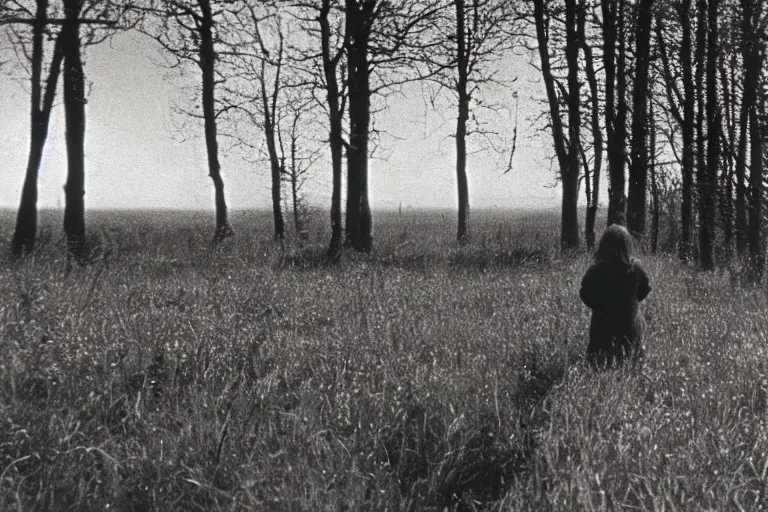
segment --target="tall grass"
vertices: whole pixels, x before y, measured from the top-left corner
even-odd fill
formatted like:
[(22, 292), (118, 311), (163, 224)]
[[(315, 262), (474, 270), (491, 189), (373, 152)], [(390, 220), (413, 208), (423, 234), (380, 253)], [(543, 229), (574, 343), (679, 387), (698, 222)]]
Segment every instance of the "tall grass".
[[(206, 248), (212, 230), (207, 214), (95, 213), (88, 220), (98, 260), (88, 268), (69, 268), (58, 247), (56, 218), (46, 218), (40, 250), (26, 262), (0, 266), (0, 510), (637, 510), (768, 510), (768, 442), (767, 297), (761, 287), (740, 284), (730, 272), (701, 273), (666, 257), (643, 257), (655, 288), (643, 308), (648, 322), (647, 356), (642, 371), (591, 372), (579, 360), (585, 346), (589, 311), (578, 301), (578, 288), (588, 256), (559, 257), (556, 216), (481, 212), (473, 216), (473, 244), (463, 249), (454, 245), (454, 216), (434, 213), (378, 215), (373, 255), (346, 254), (333, 266), (321, 258), (328, 237), (322, 216), (314, 220), (314, 238), (283, 253), (271, 244), (268, 214), (234, 213), (235, 243), (217, 252)], [(3, 217), (0, 233), (8, 237), (12, 219)]]

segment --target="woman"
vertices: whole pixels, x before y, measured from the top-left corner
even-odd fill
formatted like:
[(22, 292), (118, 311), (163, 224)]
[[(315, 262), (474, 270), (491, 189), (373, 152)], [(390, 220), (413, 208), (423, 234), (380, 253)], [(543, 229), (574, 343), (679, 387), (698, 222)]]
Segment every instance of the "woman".
[(634, 362), (639, 361), (643, 353), (643, 320), (639, 310), (639, 302), (643, 300), (651, 290), (648, 277), (638, 260), (631, 258), (632, 237), (625, 227), (617, 225), (610, 225), (600, 239), (594, 262), (587, 271), (582, 281), (580, 295), (582, 300), (592, 311), (587, 359), (596, 367), (602, 368), (620, 364), (628, 358)]

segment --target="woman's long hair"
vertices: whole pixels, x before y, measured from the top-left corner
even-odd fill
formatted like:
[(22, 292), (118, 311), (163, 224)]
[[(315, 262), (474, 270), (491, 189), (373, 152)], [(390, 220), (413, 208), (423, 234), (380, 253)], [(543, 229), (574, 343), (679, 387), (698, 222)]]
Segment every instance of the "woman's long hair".
[(619, 264), (627, 266), (631, 266), (632, 236), (625, 227), (615, 224), (607, 228), (601, 237), (595, 255), (595, 262), (601, 262)]

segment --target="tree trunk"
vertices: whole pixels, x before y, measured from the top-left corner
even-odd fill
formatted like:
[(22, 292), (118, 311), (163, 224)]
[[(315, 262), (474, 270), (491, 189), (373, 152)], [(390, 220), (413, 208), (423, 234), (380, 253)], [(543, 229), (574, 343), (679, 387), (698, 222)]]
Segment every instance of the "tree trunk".
[(468, 223), (469, 219), (469, 202), (468, 183), (466, 169), (466, 140), (470, 98), (467, 90), (468, 84), (468, 61), (465, 22), (464, 0), (454, 0), (456, 14), (457, 28), (456, 40), (457, 48), (457, 60), (458, 80), (457, 84), (458, 102), (458, 111), (456, 135), (456, 149), (457, 153), (456, 160), (458, 195), (458, 221), (457, 240), (460, 245), (466, 244), (469, 239)]
[[(259, 78), (261, 91), (263, 119), (265, 137), (270, 161), (271, 173), (271, 188), (275, 241), (282, 241), (284, 237), (284, 223), (281, 199), (282, 173), (282, 167), (277, 153), (275, 112), (280, 83), (280, 63), (277, 68), (272, 95), (268, 95), (266, 84), (266, 61), (261, 60), (261, 74)], [(282, 56), (282, 46), (280, 52), (280, 60)]]
[(301, 172), (299, 165), (297, 154), (298, 126), (300, 121), (301, 111), (296, 111), (292, 123), (290, 138), (290, 169), (289, 173), (291, 189), (291, 195), (293, 210), (294, 227), (296, 235), (299, 240), (303, 240), (304, 232), (300, 210), (300, 201), (299, 192)]
[(271, 162), (271, 171), (272, 191), (271, 189), (273, 211), (274, 231), (274, 240), (279, 241), (283, 240), (285, 235), (285, 225), (283, 217), (281, 199), (281, 168), (279, 162)]
[(693, 216), (694, 136), (694, 112), (695, 100), (692, 59), (692, 35), (689, 21), (691, 0), (683, 0), (680, 12), (680, 21), (682, 28), (682, 43), (680, 51), (680, 56), (683, 75), (683, 86), (684, 90), (682, 135), (683, 143), (683, 163), (681, 171), (682, 198), (681, 203), (681, 239), (679, 249), (679, 255), (682, 261), (689, 261), (693, 256), (692, 238)]
[(342, 214), (341, 210), (343, 142), (342, 135), (342, 109), (339, 104), (339, 90), (336, 73), (341, 52), (331, 57), (330, 44), (331, 32), (328, 19), (330, 11), (330, 0), (323, 0), (318, 19), (321, 31), (321, 42), (323, 66), (329, 115), (329, 143), (331, 152), (332, 168), (332, 192), (330, 218), (331, 222), (331, 238), (328, 251), (329, 258), (334, 259), (338, 256), (342, 243)]
[[(663, 28), (664, 22), (663, 16), (657, 17), (657, 38), (663, 65), (666, 94), (669, 105), (673, 115), (681, 126), (683, 147), (681, 166), (681, 233), (678, 250), (680, 259), (688, 262), (692, 257), (693, 176), (694, 160), (694, 112), (695, 100), (693, 74), (691, 54), (692, 48), (690, 14), (692, 0), (682, 0), (675, 6), (681, 28), (681, 43), (679, 53), (680, 66), (682, 71), (683, 93), (679, 91), (676, 77), (673, 73), (669, 61), (669, 51), (663, 37), (664, 32)], [(682, 115), (674, 99), (679, 98), (682, 105)]]
[(85, 81), (81, 54), (80, 25), (79, 18), (81, 6), (80, 0), (64, 0), (65, 24), (62, 30), (64, 59), (64, 101), (68, 172), (65, 187), (64, 232), (68, 249), (78, 263), (82, 264), (86, 262), (87, 254), (85, 235), (84, 190), (85, 173), (84, 162), (85, 106)]
[(627, 128), (626, 123), (628, 106), (626, 90), (627, 84), (626, 48), (627, 44), (626, 37), (626, 19), (625, 9), (626, 5), (624, 0), (618, 0), (619, 7), (617, 20), (618, 40), (618, 50), (616, 76), (617, 80), (616, 91), (617, 96), (616, 100), (615, 137), (615, 145), (612, 152), (611, 171), (611, 184), (609, 194), (613, 193), (614, 203), (614, 222), (622, 225), (626, 224), (626, 177), (625, 173)]
[[(619, 140), (617, 131), (616, 64), (617, 30), (617, 16), (623, 13), (623, 0), (602, 0), (603, 24), (603, 58), (605, 73), (605, 100), (608, 170), (610, 187), (608, 191), (609, 197), (607, 224), (622, 223), (623, 213), (624, 174), (623, 169), (623, 141)], [(618, 3), (622, 4), (622, 8), (618, 10)]]
[[(700, 170), (699, 179), (700, 201), (700, 229), (699, 233), (700, 257), (700, 263), (703, 269), (712, 269), (714, 265), (716, 181), (717, 171), (720, 161), (720, 130), (721, 124), (716, 70), (717, 64), (718, 8), (719, 0), (709, 0), (707, 18), (708, 35), (706, 68), (707, 80), (707, 143), (706, 166)], [(705, 22), (702, 16), (701, 23)]]
[[(331, 218), (331, 239), (328, 252), (330, 258), (335, 258), (341, 248), (343, 239), (342, 232), (341, 196), (342, 190), (342, 167), (343, 161), (342, 146), (342, 124), (340, 114), (331, 114), (329, 140), (331, 148), (332, 166), (332, 187), (331, 210), (330, 214)], [(334, 105), (329, 105), (332, 110)]]
[(466, 125), (468, 118), (468, 103), (465, 98), (462, 98), (460, 93), (459, 106), (459, 115), (457, 121), (457, 132), (456, 137), (457, 159), (456, 165), (457, 169), (458, 203), (458, 219), (457, 240), (460, 245), (464, 245), (470, 240), (469, 229), (469, 218), (470, 212), (468, 182), (466, 170)]
[(567, 156), (564, 137), (562, 121), (559, 108), (559, 99), (556, 91), (554, 78), (552, 74), (548, 46), (549, 37), (548, 33), (549, 27), (549, 19), (545, 7), (546, 0), (534, 0), (534, 13), (541, 64), (542, 77), (544, 82), (548, 100), (552, 135), (559, 166), (561, 170), (567, 167)]
[(57, 37), (46, 84), (44, 98), (42, 88), (43, 38), (47, 16), (48, 0), (37, 0), (36, 22), (33, 28), (33, 47), (31, 69), (30, 147), (26, 171), (11, 249), (14, 256), (30, 253), (34, 248), (36, 237), (37, 219), (38, 177), (52, 109), (63, 58), (63, 40), (60, 33)]
[(730, 66), (726, 62), (723, 55), (719, 62), (719, 68), (723, 94), (723, 110), (725, 114), (724, 125), (725, 125), (722, 137), (724, 147), (723, 164), (723, 170), (721, 178), (720, 199), (720, 216), (723, 233), (723, 256), (726, 260), (730, 260), (732, 256), (733, 236), (733, 178), (734, 174), (735, 118), (734, 112), (735, 104), (734, 71), (731, 66), (735, 67), (736, 53), (731, 53)]
[(224, 192), (224, 184), (221, 176), (218, 155), (217, 130), (215, 106), (215, 66), (216, 56), (213, 39), (213, 21), (210, 0), (199, 0), (202, 15), (199, 30), (200, 35), (199, 62), (202, 73), (202, 96), (204, 123), (204, 128), (208, 159), (209, 175), (214, 184), (216, 225), (213, 241), (214, 246), (234, 234), (228, 222), (227, 207)]
[[(762, 207), (764, 198), (763, 147), (763, 139), (764, 133), (761, 118), (758, 114), (758, 102), (756, 97), (750, 112), (750, 133), (751, 145), (749, 185), (749, 222), (748, 247), (753, 274), (758, 279), (762, 276), (765, 264), (765, 256), (762, 239), (762, 228), (763, 214)], [(755, 45), (748, 66), (755, 69), (762, 69), (765, 62), (765, 49)], [(762, 100), (760, 106), (764, 106)]]
[(295, 167), (292, 169), (291, 180), (291, 193), (293, 210), (294, 226), (297, 237), (301, 237), (301, 235), (303, 228), (301, 221), (299, 209), (298, 184), (298, 178)]
[(561, 169), (561, 175), (563, 186), (561, 230), (561, 250), (568, 250), (577, 249), (580, 244), (577, 207), (578, 196), (580, 132), (580, 107), (581, 103), (579, 73), (579, 55), (580, 41), (577, 21), (578, 11), (577, 0), (566, 0), (566, 59), (568, 67), (569, 143), (568, 154), (566, 167)]
[(756, 107), (753, 107), (750, 113), (751, 162), (749, 185), (750, 189), (748, 248), (753, 272), (758, 279), (762, 275), (765, 261), (761, 234), (762, 228), (763, 171), (763, 155), (762, 132)]
[(603, 136), (600, 123), (599, 89), (594, 64), (594, 56), (585, 34), (585, 5), (582, 1), (580, 5), (579, 20), (579, 36), (582, 50), (584, 54), (586, 72), (591, 96), (591, 117), (594, 159), (594, 167), (592, 173), (591, 196), (587, 198), (587, 206), (585, 222), (585, 236), (588, 249), (592, 251), (595, 247), (595, 223), (599, 200), (600, 177), (602, 170), (603, 146)]
[(571, 142), (567, 149), (559, 107), (559, 99), (555, 89), (555, 81), (552, 74), (548, 48), (549, 34), (549, 14), (546, 0), (534, 0), (534, 14), (542, 75), (546, 89), (550, 113), (550, 122), (555, 150), (559, 165), (563, 190), (561, 216), (561, 249), (566, 250), (579, 247), (579, 239), (577, 211), (579, 166), (579, 108), (580, 104), (578, 74), (578, 68), (574, 65), (578, 59), (578, 33), (576, 25), (576, 0), (568, 0), (566, 5), (567, 27), (566, 57), (569, 69), (568, 83), (569, 131)]
[(706, 0), (697, 0), (697, 16), (696, 45), (695, 57), (696, 67), (695, 78), (696, 92), (695, 144), (696, 194), (698, 221), (698, 243), (699, 263), (701, 263), (702, 255), (702, 226), (704, 222), (703, 214), (706, 207), (702, 201), (704, 194), (701, 186), (706, 180), (706, 154), (704, 130), (705, 106), (705, 83), (704, 79), (706, 64), (706, 40), (707, 30), (706, 23), (707, 17)]
[(351, 35), (349, 39), (347, 56), (348, 60), (350, 139), (347, 157), (348, 163), (348, 185), (346, 230), (348, 241), (356, 251), (369, 252), (372, 248), (372, 220), (368, 197), (368, 141), (370, 126), (370, 75), (368, 49), (370, 37), (370, 19), (374, 16), (375, 0), (363, 0), (360, 6), (360, 0), (346, 0), (347, 9), (346, 18), (347, 33)]
[(656, 144), (656, 135), (657, 131), (656, 120), (654, 114), (654, 104), (652, 98), (649, 105), (649, 151), (650, 163), (649, 167), (651, 175), (651, 192), (653, 203), (651, 225), (651, 252), (655, 254), (658, 250), (660, 211), (660, 194), (658, 186), (657, 171)]
[(613, 1), (611, 21), (614, 41), (613, 48), (613, 53), (605, 58), (613, 61), (613, 74), (615, 82), (614, 88), (612, 126), (613, 136), (609, 137), (608, 146), (609, 176), (609, 193), (608, 224), (626, 224), (626, 187), (625, 164), (626, 140), (626, 79), (624, 75), (626, 71), (626, 41), (624, 13), (625, 5), (625, 0)]
[(641, 239), (645, 234), (646, 199), (648, 159), (647, 148), (647, 131), (648, 75), (650, 51), (650, 35), (652, 23), (652, 10), (653, 0), (639, 0), (636, 36), (636, 72), (633, 95), (632, 153), (631, 164), (629, 171), (629, 189), (627, 203), (627, 227), (635, 236)]
[(752, 0), (744, 0), (742, 4), (741, 33), (741, 47), (744, 70), (744, 78), (741, 108), (739, 118), (739, 136), (736, 165), (736, 243), (737, 255), (741, 257), (745, 256), (747, 241), (746, 181), (747, 137), (749, 130), (750, 112), (755, 102), (760, 69), (753, 66), (755, 52), (758, 44), (756, 40), (757, 36), (754, 32), (755, 12), (755, 7)]
[(562, 179), (563, 194), (562, 198), (561, 231), (561, 249), (565, 251), (578, 249), (580, 245), (580, 239), (578, 221), (578, 191), (579, 187), (578, 182), (579, 175), (578, 170), (578, 161), (574, 162), (576, 172), (569, 171)]

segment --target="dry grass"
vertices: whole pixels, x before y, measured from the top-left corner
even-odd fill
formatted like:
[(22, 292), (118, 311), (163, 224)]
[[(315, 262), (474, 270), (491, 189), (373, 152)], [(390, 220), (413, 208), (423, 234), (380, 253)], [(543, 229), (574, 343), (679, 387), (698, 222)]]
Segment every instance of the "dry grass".
[[(235, 243), (224, 251), (208, 251), (209, 214), (112, 213), (93, 214), (88, 222), (103, 258), (88, 268), (68, 270), (55, 241), (59, 219), (45, 216), (40, 252), (21, 265), (0, 264), (0, 510), (478, 510), (768, 510), (768, 320), (765, 289), (739, 284), (730, 272), (702, 274), (667, 257), (644, 257), (654, 288), (644, 308), (650, 328), (644, 371), (591, 373), (577, 361), (585, 346), (588, 312), (578, 300), (578, 284), (589, 260), (583, 255), (562, 260), (557, 254), (557, 216), (522, 214), (474, 214), (474, 244), (462, 250), (453, 245), (454, 214), (377, 215), (375, 253), (369, 256), (347, 254), (333, 267), (322, 262), (325, 216), (313, 220), (316, 236), (306, 248), (282, 254), (271, 245), (268, 214), (234, 213)], [(11, 215), (0, 217), (0, 236), (10, 236)]]

